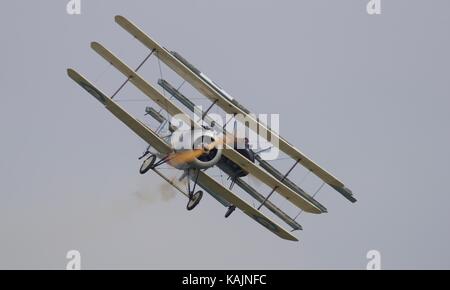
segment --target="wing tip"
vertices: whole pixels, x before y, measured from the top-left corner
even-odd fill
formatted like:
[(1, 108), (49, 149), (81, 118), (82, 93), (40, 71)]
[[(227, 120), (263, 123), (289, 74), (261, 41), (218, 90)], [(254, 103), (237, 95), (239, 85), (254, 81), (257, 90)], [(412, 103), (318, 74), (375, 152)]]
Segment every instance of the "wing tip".
[(90, 44), (90, 47), (95, 50), (97, 48), (101, 47), (101, 44), (100, 43), (96, 41), (92, 41)]
[(78, 74), (79, 75), (73, 68), (67, 68), (66, 70), (67, 74), (71, 79), (76, 80), (74, 79), (78, 78)]
[(121, 15), (116, 15), (114, 18), (116, 23), (120, 25), (121, 26), (125, 25), (123, 24), (131, 23), (127, 18)]
[(314, 205), (311, 205), (303, 209), (306, 212), (314, 214), (319, 214), (326, 213), (326, 211), (323, 211), (319, 208)]
[(341, 187), (333, 185), (330, 186), (332, 187), (337, 191), (344, 197), (348, 200), (353, 203), (357, 202), (357, 200), (354, 196), (352, 191), (348, 188), (345, 186), (341, 186)]
[(299, 239), (298, 239), (294, 236), (291, 235), (289, 238), (285, 238), (285, 240), (288, 240), (294, 242), (299, 242)]

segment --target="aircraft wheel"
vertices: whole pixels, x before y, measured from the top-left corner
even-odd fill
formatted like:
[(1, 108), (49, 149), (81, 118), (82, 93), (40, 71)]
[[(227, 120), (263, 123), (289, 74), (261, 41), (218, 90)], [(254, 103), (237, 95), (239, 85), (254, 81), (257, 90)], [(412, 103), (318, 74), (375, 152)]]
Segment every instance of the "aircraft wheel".
[(139, 171), (141, 174), (145, 174), (148, 170), (152, 169), (153, 166), (156, 160), (156, 156), (154, 155), (152, 155), (143, 161), (143, 162), (141, 166)]
[(195, 208), (199, 203), (202, 198), (203, 194), (204, 193), (200, 190), (196, 192), (195, 192), (189, 200), (187, 204), (187, 210), (189, 210), (189, 211)]

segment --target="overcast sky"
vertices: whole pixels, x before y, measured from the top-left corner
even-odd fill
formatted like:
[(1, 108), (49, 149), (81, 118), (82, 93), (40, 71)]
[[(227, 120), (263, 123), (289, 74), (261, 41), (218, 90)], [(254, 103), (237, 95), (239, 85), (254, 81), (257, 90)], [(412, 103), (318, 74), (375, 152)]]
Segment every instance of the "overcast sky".
[[(450, 178), (449, 128), (450, 120), (450, 2), (445, 0), (428, 1), (410, 0), (382, 1), (382, 15), (367, 15), (365, 0), (245, 1), (140, 1), (82, 0), (82, 15), (67, 15), (65, 1), (22, 1), (5, 0), (1, 2), (0, 107), (0, 268), (66, 268), (66, 252), (74, 248), (82, 254), (82, 268), (209, 269), (245, 269), (366, 268), (366, 252), (373, 249), (380, 251), (383, 268), (450, 268), (450, 191), (448, 185)], [(224, 219), (225, 209), (208, 194), (193, 212), (185, 211), (186, 199), (179, 194), (175, 195), (154, 172), (140, 177), (138, 157), (146, 145), (89, 95), (67, 77), (65, 68), (74, 67), (110, 94), (119, 86), (124, 78), (89, 48), (90, 41), (100, 41), (134, 67), (146, 56), (147, 50), (113, 22), (116, 13), (128, 17), (165, 47), (178, 51), (218, 82), (240, 102), (256, 113), (280, 113), (280, 134), (341, 180), (355, 192), (358, 202), (352, 205), (332, 189), (325, 187), (316, 198), (328, 208), (329, 213), (321, 215), (302, 214), (298, 220), (305, 230), (293, 233), (301, 240), (296, 243), (280, 239), (237, 210), (229, 219)], [(142, 118), (146, 97), (129, 84), (117, 98), (136, 100), (121, 103)], [(153, 82), (160, 71), (152, 58), (141, 73)], [(304, 185), (311, 194), (317, 184), (308, 177)], [(163, 66), (164, 77), (180, 81)], [(265, 195), (270, 191), (250, 180)], [(300, 183), (303, 174), (297, 172), (292, 178)], [(296, 209), (288, 208), (289, 214), (296, 215)]]

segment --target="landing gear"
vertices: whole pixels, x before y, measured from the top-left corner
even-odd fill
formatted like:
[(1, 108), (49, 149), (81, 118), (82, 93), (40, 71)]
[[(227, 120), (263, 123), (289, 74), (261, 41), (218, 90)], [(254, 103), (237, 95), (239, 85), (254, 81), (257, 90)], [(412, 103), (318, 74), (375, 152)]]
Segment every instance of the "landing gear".
[(140, 174), (144, 174), (151, 169), (155, 169), (156, 167), (161, 165), (169, 161), (170, 160), (169, 155), (167, 155), (158, 161), (156, 161), (156, 155), (147, 150), (143, 155), (138, 158), (140, 160), (150, 154), (150, 156), (145, 159), (142, 164), (139, 170)]
[(189, 169), (188, 169), (185, 174), (187, 180), (188, 194), (189, 200), (186, 207), (188, 211), (189, 211), (195, 208), (199, 203), (203, 195), (203, 191), (199, 190), (200, 191), (195, 192), (195, 188), (197, 184), (199, 174), (200, 170), (198, 168), (195, 174), (194, 186), (193, 187), (191, 191), (190, 178), (190, 174), (191, 170)]
[(233, 213), (236, 208), (236, 206), (232, 205), (230, 206), (229, 206), (227, 211), (225, 215), (225, 218), (227, 218)]
[(199, 190), (190, 196), (189, 200), (186, 207), (188, 211), (189, 211), (195, 208), (199, 203), (202, 198), (203, 195), (203, 191)]
[(150, 155), (149, 157), (144, 160), (139, 170), (140, 173), (143, 174), (144, 174), (149, 170), (154, 168), (154, 165), (156, 160), (156, 156), (154, 155)]

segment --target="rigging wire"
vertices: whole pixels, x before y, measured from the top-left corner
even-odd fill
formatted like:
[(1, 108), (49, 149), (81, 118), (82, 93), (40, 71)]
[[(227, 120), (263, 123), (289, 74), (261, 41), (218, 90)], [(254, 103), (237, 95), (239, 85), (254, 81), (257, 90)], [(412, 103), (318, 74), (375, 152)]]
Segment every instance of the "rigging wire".
[[(312, 198), (316, 198), (315, 197), (321, 190), (325, 184), (325, 183), (324, 181), (321, 185), (312, 196)], [(298, 218), (303, 211), (304, 210), (300, 210), (300, 212), (294, 217), (294, 221)]]
[(96, 82), (104, 76), (110, 69), (112, 65), (109, 63), (106, 67), (105, 65), (105, 69), (98, 74), (94, 79), (94, 82)]

